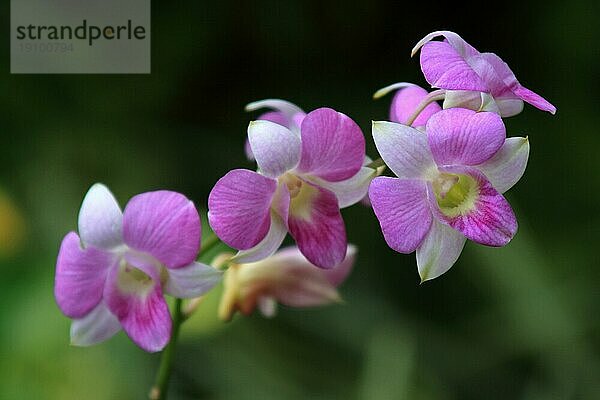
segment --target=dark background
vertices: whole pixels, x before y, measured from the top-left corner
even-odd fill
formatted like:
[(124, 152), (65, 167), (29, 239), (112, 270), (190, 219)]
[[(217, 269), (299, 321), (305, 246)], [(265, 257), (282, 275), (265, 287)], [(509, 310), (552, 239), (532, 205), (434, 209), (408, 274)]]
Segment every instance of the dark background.
[(275, 96), (292, 101), (308, 111), (326, 105), (348, 114), (363, 128), (372, 158), (376, 156), (370, 133), (371, 120), (386, 119), (390, 98), (371, 101), (373, 91), (396, 81), (410, 81), (425, 86), (417, 59), (409, 57), (412, 46), (429, 31), (448, 29), (456, 32), (481, 51), (493, 51), (507, 61), (522, 83), (550, 100), (559, 109), (555, 117), (526, 105), (524, 113), (506, 120), (509, 136), (530, 136), (531, 156), (525, 176), (507, 195), (520, 221), (519, 233), (506, 248), (494, 249), (468, 243), (458, 263), (442, 277), (420, 286), (414, 255), (400, 255), (387, 248), (371, 209), (358, 205), (344, 211), (349, 240), (360, 247), (354, 273), (342, 289), (345, 305), (308, 310), (281, 309), (277, 319), (239, 318), (227, 325), (216, 321), (217, 290), (184, 329), (172, 383), (173, 398), (244, 399), (600, 399), (599, 181), (600, 116), (598, 111), (600, 15), (596, 2), (488, 2), (470, 6), (461, 3), (403, 2), (269, 1), (244, 2), (222, 1), (152, 2), (152, 74), (139, 76), (9, 75), (8, 2), (3, 3), (5, 49), (0, 58), (0, 291), (0, 399), (110, 399), (143, 398), (152, 381), (159, 357), (139, 350), (122, 334), (102, 345), (85, 349), (68, 346), (68, 319), (59, 313), (52, 294), (55, 257), (63, 235), (75, 228), (80, 202), (91, 183), (106, 183), (123, 205), (135, 193), (161, 188), (183, 191), (204, 211), (209, 191), (216, 180), (232, 168), (253, 166), (244, 159), (243, 146), (247, 124), (254, 116), (243, 112), (246, 102)]

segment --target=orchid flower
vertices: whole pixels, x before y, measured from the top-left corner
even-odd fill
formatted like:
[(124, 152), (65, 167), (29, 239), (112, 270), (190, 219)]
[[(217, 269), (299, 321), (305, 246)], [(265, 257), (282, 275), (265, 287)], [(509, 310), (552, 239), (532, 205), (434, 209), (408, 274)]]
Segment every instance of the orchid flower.
[(416, 250), (417, 265), (422, 281), (432, 279), (446, 272), (457, 260), (467, 239), (489, 246), (505, 246), (517, 232), (517, 222), (511, 207), (502, 194), (514, 185), (523, 174), (528, 160), (529, 144), (527, 138), (507, 138), (501, 117), (494, 113), (455, 108), (441, 111), (430, 117), (424, 134), (412, 127), (390, 122), (373, 122), (373, 137), (380, 155), (397, 178), (387, 177), (375, 178), (370, 186), (369, 194), (374, 211), (380, 223), (385, 240), (392, 249), (407, 254)]
[(314, 264), (323, 268), (332, 268), (344, 259), (347, 244), (345, 228), (340, 209), (360, 201), (368, 191), (368, 185), (378, 171), (362, 165), (365, 158), (365, 141), (359, 126), (347, 116), (328, 108), (320, 108), (309, 113), (304, 119), (298, 134), (283, 126), (269, 121), (262, 120), (251, 122), (248, 129), (249, 142), (258, 165), (259, 172), (242, 169), (232, 170), (218, 181), (209, 195), (209, 223), (219, 238), (230, 246), (241, 251), (234, 257), (237, 264), (258, 261), (274, 253), (279, 247), (288, 231), (296, 241), (301, 252)]
[(129, 337), (145, 351), (154, 352), (163, 349), (171, 336), (171, 317), (162, 292), (181, 298), (196, 297), (206, 292), (221, 280), (222, 273), (210, 266), (195, 262), (200, 246), (201, 228), (200, 219), (193, 203), (181, 194), (169, 191), (158, 191), (139, 194), (130, 200), (123, 213), (111, 192), (103, 184), (94, 184), (84, 198), (79, 214), (79, 234), (70, 231), (63, 239), (57, 261), (54, 294), (60, 310), (73, 320), (71, 327), (72, 344), (86, 346), (106, 340), (123, 328)]
[[(290, 102), (279, 99), (266, 99), (247, 104), (245, 110), (249, 112), (265, 108), (271, 109), (271, 111), (266, 112), (257, 117), (257, 120), (267, 120), (281, 125), (286, 127), (297, 134), (299, 134), (302, 121), (307, 114), (298, 106)], [(254, 161), (255, 159), (249, 141), (246, 139), (245, 148), (245, 152), (248, 159)]]
[(342, 263), (329, 270), (320, 269), (311, 264), (296, 247), (289, 247), (281, 249), (271, 256), (258, 262), (243, 264), (232, 263), (225, 273), (224, 282), (224, 289), (219, 309), (219, 316), (222, 320), (229, 321), (235, 312), (239, 311), (245, 315), (251, 314), (257, 307), (265, 317), (274, 317), (278, 303), (293, 307), (312, 307), (341, 301), (340, 296), (336, 288), (344, 281), (351, 271), (355, 259), (356, 249), (353, 245), (348, 245), (346, 256)]
[[(440, 105), (431, 98), (436, 93), (429, 93), (424, 89), (417, 85), (411, 83), (401, 82), (390, 85), (379, 90), (372, 96), (376, 99), (382, 97), (391, 92), (397, 90), (392, 100), (390, 108), (389, 117), (390, 121), (412, 126), (420, 130), (423, 130), (429, 118), (434, 114), (441, 110)], [(421, 104), (424, 108), (420, 109)]]
[[(416, 44), (412, 51), (412, 56), (421, 48), (420, 62), (426, 81), (434, 87), (446, 90), (444, 108), (459, 107), (496, 112), (504, 118), (518, 114), (523, 110), (523, 100), (541, 110), (554, 114), (557, 110), (553, 105), (539, 95), (521, 85), (507, 64), (494, 53), (481, 53), (474, 48), (455, 33), (448, 31), (436, 31), (427, 35)], [(443, 36), (445, 41), (431, 41), (437, 36)]]

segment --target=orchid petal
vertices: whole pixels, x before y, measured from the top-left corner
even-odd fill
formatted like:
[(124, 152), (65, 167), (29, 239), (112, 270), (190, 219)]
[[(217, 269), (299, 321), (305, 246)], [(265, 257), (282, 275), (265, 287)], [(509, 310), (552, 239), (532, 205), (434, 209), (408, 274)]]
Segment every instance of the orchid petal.
[(490, 159), (477, 167), (489, 180), (492, 185), (499, 193), (503, 193), (510, 189), (515, 184), (516, 184), (523, 175), (528, 161), (530, 147), (528, 138), (517, 137), (508, 138), (498, 152)]
[(446, 90), (443, 106), (444, 109), (453, 108), (464, 108), (476, 111), (487, 111), (496, 113), (502, 116), (501, 111), (494, 97), (487, 93), (474, 91), (456, 90)]
[(499, 115), (504, 118), (510, 117), (521, 113), (524, 107), (524, 103), (521, 99), (517, 98), (495, 98), (495, 102), (497, 106)]
[(300, 159), (301, 145), (300, 139), (296, 136), (287, 128), (274, 122), (258, 120), (251, 122), (248, 128), (248, 136), (251, 148), (260, 170), (263, 175), (273, 178), (275, 178), (296, 167)]
[(426, 135), (414, 128), (392, 122), (374, 121), (372, 127), (373, 138), (378, 151), (388, 167), (400, 178), (422, 178), (435, 166)]
[(345, 260), (331, 269), (323, 270), (324, 275), (331, 284), (336, 287), (340, 286), (347, 278), (352, 270), (355, 262), (357, 251), (357, 247), (351, 244), (348, 244)]
[[(317, 268), (294, 246), (282, 249), (270, 258), (262, 262), (245, 266), (240, 271), (240, 280), (246, 280), (245, 276), (256, 274), (257, 269), (262, 269), (261, 275), (271, 277), (265, 291), (271, 296), (276, 298), (281, 303), (293, 307), (311, 307), (339, 301), (340, 297), (334, 284), (330, 282), (326, 274), (335, 270), (324, 270)], [(343, 269), (348, 269), (348, 265), (342, 265)]]
[(465, 167), (448, 167), (443, 169), (444, 172), (467, 175), (474, 179), (477, 186), (477, 194), (471, 207), (458, 210), (451, 215), (445, 214), (441, 211), (435, 199), (431, 186), (428, 187), (430, 202), (436, 216), (450, 226), (460, 232), (469, 239), (481, 244), (496, 247), (500, 247), (506, 245), (516, 233), (518, 225), (513, 211), (506, 199), (495, 189), (482, 173), (473, 168)]
[(486, 66), (484, 67), (481, 74), (487, 82), (492, 94), (495, 97), (514, 97), (522, 99), (543, 110), (553, 113), (557, 110), (552, 105), (540, 96), (521, 86), (507, 63), (503, 61), (500, 57), (493, 53), (482, 53), (479, 57), (485, 62), (479, 63)]
[(178, 298), (191, 298), (200, 296), (206, 293), (222, 280), (222, 272), (211, 266), (196, 262), (194, 262), (184, 267), (167, 271), (169, 276), (164, 289), (165, 293)]
[(209, 209), (208, 216), (210, 225), (219, 238), (228, 245), (237, 249), (246, 250), (256, 246), (268, 233), (271, 221), (270, 209), (277, 186), (276, 181), (249, 170), (237, 169), (229, 172), (217, 182), (209, 195), (208, 204)]
[(200, 218), (193, 202), (181, 194), (170, 191), (156, 191), (141, 194), (133, 197), (128, 203), (124, 212), (123, 231), (125, 243), (133, 249), (149, 253), (169, 268), (177, 268), (188, 264), (195, 260), (199, 250), (200, 244), (201, 229)]
[(476, 165), (484, 162), (491, 158), (502, 146), (506, 137), (505, 127), (499, 115), (489, 112), (482, 112), (478, 113), (474, 111), (460, 108), (454, 108), (441, 111), (432, 116), (426, 125), (427, 136), (434, 159), (438, 165)]
[(72, 232), (65, 236), (61, 245), (57, 260), (54, 292), (57, 303), (62, 312), (70, 318), (82, 318), (94, 308), (101, 301), (103, 289), (108, 269), (115, 264), (115, 257), (109, 252), (93, 247), (82, 249), (80, 240), (76, 233)]
[(345, 180), (355, 175), (361, 169), (365, 154), (365, 139), (358, 125), (351, 119), (345, 115), (328, 108), (320, 108), (309, 113), (303, 121), (301, 129), (302, 151), (298, 172), (314, 175), (326, 180), (334, 182)]
[(271, 224), (269, 230), (264, 239), (251, 249), (239, 251), (232, 259), (233, 262), (240, 264), (255, 262), (267, 258), (276, 252), (287, 235), (288, 229), (280, 216), (273, 211), (271, 214)]
[(556, 107), (550, 103), (542, 97), (534, 92), (522, 86), (519, 86), (513, 90), (514, 94), (526, 102), (543, 111), (546, 111), (552, 114), (556, 114)]
[(416, 44), (413, 48), (411, 52), (411, 57), (423, 46), (430, 41), (436, 37), (443, 36), (446, 40), (455, 50), (462, 58), (469, 58), (480, 53), (470, 45), (456, 33), (449, 31), (435, 31), (427, 35)]
[(302, 187), (302, 192), (292, 200), (288, 222), (290, 233), (297, 243), (300, 250), (309, 261), (321, 268), (329, 269), (340, 263), (344, 259), (346, 252), (346, 232), (335, 194), (328, 190), (305, 182)]
[[(293, 122), (297, 114), (305, 114), (303, 110), (294, 104), (290, 102), (284, 100), (278, 99), (267, 99), (253, 102), (246, 105), (245, 110), (249, 112), (257, 110), (263, 108), (269, 108), (275, 110), (275, 112), (281, 113), (285, 118), (287, 122), (284, 126), (290, 128), (290, 123)], [(258, 118), (261, 119), (268, 119), (266, 118)]]
[(104, 341), (110, 338), (121, 330), (121, 326), (118, 320), (108, 309), (103, 303), (100, 303), (90, 312), (82, 318), (74, 319), (71, 324), (70, 332), (71, 344), (77, 346), (90, 346)]
[(464, 246), (466, 239), (463, 234), (436, 220), (434, 220), (430, 230), (421, 244), (416, 251), (417, 264), (420, 277), (422, 282), (433, 279), (447, 272), (454, 264), (460, 255)]
[(123, 243), (122, 234), (122, 212), (116, 200), (111, 192), (105, 185), (97, 183), (92, 186), (87, 193), (83, 201), (79, 214), (78, 220), (79, 232), (81, 239), (85, 246), (89, 245), (106, 249), (110, 249)]
[[(147, 352), (156, 352), (162, 350), (169, 341), (171, 333), (171, 319), (168, 307), (163, 297), (158, 274), (152, 274), (147, 281), (141, 282), (131, 277), (126, 265), (121, 265), (110, 270), (104, 292), (104, 298), (109, 309), (118, 319), (128, 336), (139, 346)], [(144, 273), (149, 272), (145, 269)]]
[(373, 209), (380, 223), (383, 234), (388, 246), (398, 252), (407, 254), (413, 252), (422, 242), (432, 223), (432, 216), (427, 199), (427, 191), (425, 182), (418, 180), (413, 180), (384, 177), (374, 179), (369, 190), (369, 195)]
[(476, 59), (476, 51), (464, 41), (463, 50), (458, 50), (449, 42), (432, 41), (422, 46), (420, 60), (421, 68), (426, 80), (431, 86), (443, 89), (456, 90), (489, 91), (485, 81), (481, 78), (473, 68), (472, 64)]
[(331, 182), (317, 178), (306, 178), (311, 182), (332, 192), (336, 195), (338, 202), (340, 208), (345, 208), (355, 204), (362, 200), (367, 195), (369, 186), (371, 182), (378, 174), (378, 170), (368, 167), (362, 167), (356, 175), (349, 179), (338, 182)]

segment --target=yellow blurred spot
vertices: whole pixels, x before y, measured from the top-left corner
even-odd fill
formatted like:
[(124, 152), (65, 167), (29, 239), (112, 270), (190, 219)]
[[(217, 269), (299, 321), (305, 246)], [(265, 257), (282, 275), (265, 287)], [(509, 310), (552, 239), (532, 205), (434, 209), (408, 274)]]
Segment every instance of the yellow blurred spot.
[(20, 211), (9, 196), (7, 194), (0, 190), (0, 258), (8, 257), (16, 253), (20, 248), (25, 238), (26, 228), (24, 219)]

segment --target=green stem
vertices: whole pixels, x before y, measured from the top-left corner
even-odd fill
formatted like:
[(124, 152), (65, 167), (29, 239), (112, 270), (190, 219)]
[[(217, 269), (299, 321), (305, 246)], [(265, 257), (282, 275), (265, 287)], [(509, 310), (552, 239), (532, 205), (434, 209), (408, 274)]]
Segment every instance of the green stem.
[[(182, 308), (183, 300), (176, 297), (172, 313), (172, 329), (170, 341), (162, 352), (161, 359), (155, 382), (149, 394), (149, 400), (165, 400), (167, 397), (169, 381), (171, 375), (175, 352), (181, 325), (186, 319), (183, 313)], [(201, 254), (206, 252), (218, 245), (220, 241), (216, 235), (212, 234), (203, 240)]]
[(155, 383), (150, 392), (149, 396), (150, 400), (165, 400), (167, 395), (169, 380), (171, 374), (173, 361), (179, 333), (181, 324), (183, 321), (181, 309), (182, 307), (182, 299), (176, 298), (174, 306), (172, 319), (172, 330), (171, 339), (162, 353), (161, 360)]
[(368, 167), (374, 169), (378, 169), (378, 168), (386, 165), (383, 159), (381, 158), (379, 158), (366, 165), (366, 167)]

